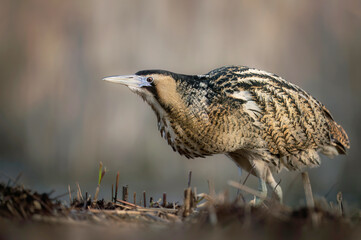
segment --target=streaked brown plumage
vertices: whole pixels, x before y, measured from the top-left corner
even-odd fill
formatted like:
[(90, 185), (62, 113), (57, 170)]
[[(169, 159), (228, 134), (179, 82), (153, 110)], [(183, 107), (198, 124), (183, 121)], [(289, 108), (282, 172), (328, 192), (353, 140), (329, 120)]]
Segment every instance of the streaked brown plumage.
[(204, 75), (183, 75), (161, 70), (152, 70), (140, 71), (134, 75), (107, 77), (106, 80), (127, 85), (130, 89), (140, 95), (152, 108), (157, 115), (159, 131), (173, 149), (188, 158), (201, 157), (216, 154), (226, 154), (239, 166), (259, 177), (261, 181), (261, 191), (266, 192), (265, 182), (273, 189), (281, 200), (282, 192), (272, 176), (272, 172), (278, 172), (284, 167), (290, 170), (300, 170), (306, 167), (314, 167), (320, 165), (319, 152), (331, 157), (340, 154), (344, 154), (349, 146), (349, 141), (347, 135), (341, 126), (336, 123), (325, 106), (299, 87), (286, 81), (279, 76), (255, 69), (241, 66), (229, 66), (216, 69)]

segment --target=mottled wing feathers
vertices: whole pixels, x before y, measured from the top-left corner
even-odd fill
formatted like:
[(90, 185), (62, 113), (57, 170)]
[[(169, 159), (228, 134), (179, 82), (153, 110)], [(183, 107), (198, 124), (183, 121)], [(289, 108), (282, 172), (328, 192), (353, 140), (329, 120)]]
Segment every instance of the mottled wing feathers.
[(330, 135), (335, 139), (334, 143), (347, 147), (348, 143), (347, 136), (341, 127), (334, 122), (331, 118), (326, 117), (323, 105), (303, 90), (295, 85), (288, 82), (276, 75), (252, 68), (231, 66), (212, 71), (207, 74), (214, 78), (215, 85), (217, 85), (222, 92), (235, 99), (241, 99), (246, 100), (243, 110), (263, 126), (263, 138), (268, 142), (268, 148), (271, 153), (280, 157), (285, 156), (301, 156), (303, 151), (321, 148), (331, 144)]

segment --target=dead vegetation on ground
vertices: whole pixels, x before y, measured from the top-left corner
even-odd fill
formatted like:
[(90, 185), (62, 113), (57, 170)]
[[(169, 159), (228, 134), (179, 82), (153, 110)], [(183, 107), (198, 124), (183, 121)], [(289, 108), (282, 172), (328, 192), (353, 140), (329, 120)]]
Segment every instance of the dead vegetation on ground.
[[(59, 202), (56, 197), (52, 198), (51, 194), (45, 193), (41, 194), (19, 185), (14, 181), (10, 181), (6, 184), (0, 183), (0, 221), (8, 224), (21, 222), (59, 225), (66, 226), (86, 226), (90, 228), (94, 226), (115, 227), (134, 229), (134, 234), (140, 234), (137, 230), (161, 229), (168, 233), (173, 231), (177, 232), (182, 229), (181, 234), (176, 239), (187, 232), (191, 237), (199, 231), (207, 235), (211, 231), (223, 232), (227, 234), (244, 234), (251, 236), (262, 234), (266, 236), (292, 236), (297, 235), (301, 239), (316, 235), (347, 238), (351, 239), (361, 234), (360, 228), (361, 224), (361, 210), (346, 212), (343, 206), (341, 193), (338, 194), (336, 203), (330, 203), (323, 199), (316, 200), (313, 207), (303, 207), (296, 209), (292, 209), (270, 198), (263, 199), (263, 203), (255, 206), (245, 201), (241, 192), (256, 195), (257, 191), (250, 189), (243, 184), (230, 181), (230, 185), (241, 190), (237, 199), (230, 199), (227, 191), (216, 194), (213, 184), (209, 181), (209, 193), (203, 193), (197, 194), (196, 188), (191, 188), (191, 171), (189, 175), (188, 187), (184, 191), (184, 198), (182, 203), (173, 203), (167, 202), (167, 195), (163, 192), (163, 197), (159, 202), (147, 197), (145, 191), (137, 198), (136, 193), (129, 195), (127, 186), (122, 186), (121, 197), (118, 193), (119, 185), (119, 172), (116, 178), (115, 186), (113, 186), (112, 197), (111, 201), (98, 200), (98, 194), (101, 182), (106, 172), (101, 164), (99, 172), (98, 184), (93, 198), (87, 193), (83, 194), (79, 185), (77, 185), (76, 194), (69, 188), (68, 195), (70, 199), (69, 205)], [(5, 229), (1, 229), (0, 234)]]

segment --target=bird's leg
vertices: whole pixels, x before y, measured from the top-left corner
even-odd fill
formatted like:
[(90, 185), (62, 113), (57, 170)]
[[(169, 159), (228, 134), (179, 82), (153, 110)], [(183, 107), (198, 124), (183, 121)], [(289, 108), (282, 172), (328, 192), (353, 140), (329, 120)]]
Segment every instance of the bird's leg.
[(240, 167), (238, 167), (238, 173), (241, 178), (242, 175), (242, 168)]
[[(259, 190), (262, 196), (265, 198), (267, 197), (267, 188), (265, 180), (266, 179), (268, 167), (267, 167), (265, 162), (262, 160), (257, 160), (259, 159), (250, 161), (254, 168), (253, 168), (255, 173), (259, 180)], [(255, 203), (258, 204), (262, 203), (263, 199), (258, 197), (255, 198)]]
[(282, 190), (278, 183), (275, 180), (270, 169), (268, 167), (266, 179), (267, 184), (268, 184), (275, 194), (277, 199), (278, 200), (279, 200), (281, 204), (283, 200), (283, 195)]
[[(267, 188), (266, 183), (263, 179), (259, 178), (258, 177), (259, 183), (259, 187), (258, 191), (259, 190), (261, 194), (265, 199), (267, 196)], [(263, 199), (260, 198), (256, 196), (255, 201), (256, 205), (257, 205), (261, 203), (262, 203)]]

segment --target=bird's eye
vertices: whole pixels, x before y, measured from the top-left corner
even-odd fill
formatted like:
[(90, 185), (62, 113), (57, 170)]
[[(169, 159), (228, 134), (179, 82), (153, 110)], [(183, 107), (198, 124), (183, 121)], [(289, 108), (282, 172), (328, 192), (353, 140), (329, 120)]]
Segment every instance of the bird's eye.
[(145, 80), (149, 83), (152, 83), (153, 82), (153, 78), (151, 77), (149, 77)]

